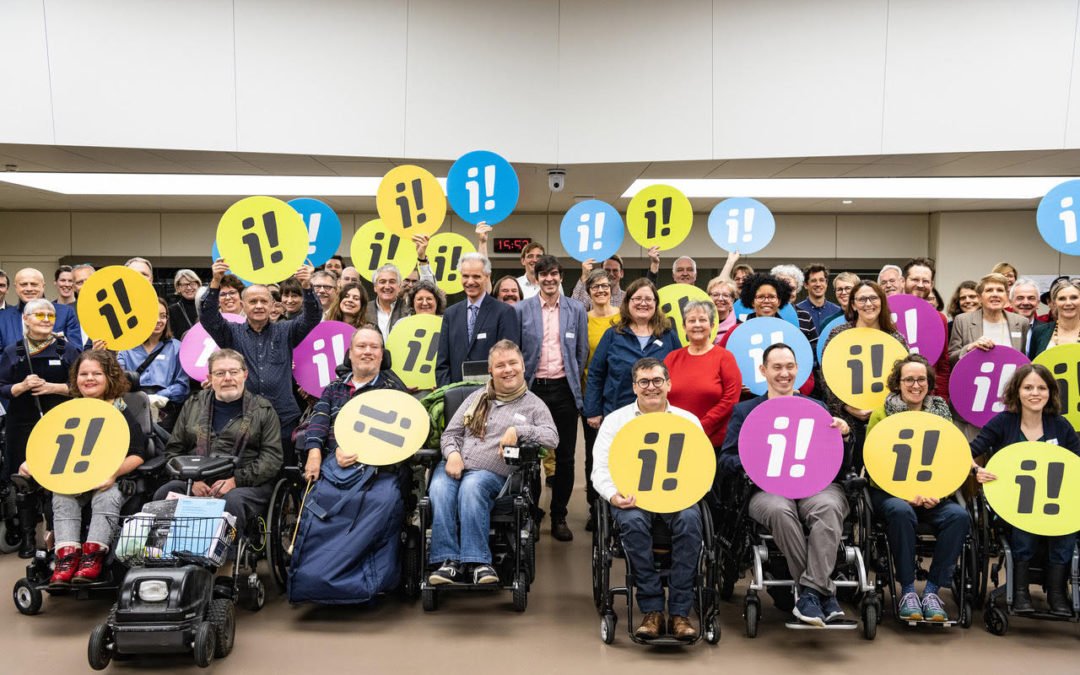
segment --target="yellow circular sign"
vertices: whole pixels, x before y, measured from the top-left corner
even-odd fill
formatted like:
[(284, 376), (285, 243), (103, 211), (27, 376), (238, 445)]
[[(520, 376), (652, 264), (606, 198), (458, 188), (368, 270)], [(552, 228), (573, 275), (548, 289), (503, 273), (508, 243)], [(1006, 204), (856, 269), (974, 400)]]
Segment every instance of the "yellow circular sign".
[(432, 389), (436, 387), (435, 368), (442, 318), (434, 315), (413, 315), (398, 321), (391, 330), (385, 345), (391, 356), (392, 369), (407, 386), (422, 389)]
[(115, 265), (103, 268), (93, 273), (86, 281), (81, 292), (77, 310), (79, 322), (85, 335), (91, 339), (105, 341), (107, 348), (116, 351), (131, 349), (143, 343), (152, 333), (157, 322), (159, 311), (157, 295), (149, 281), (133, 269)]
[[(705, 291), (690, 284), (675, 283), (664, 286), (658, 290), (661, 310), (671, 321), (678, 334), (680, 342), (684, 346), (689, 344), (683, 323), (682, 308), (689, 302), (695, 300), (701, 300), (712, 304), (712, 300)], [(710, 335), (710, 342), (716, 337), (718, 326), (715, 316)]]
[(971, 451), (964, 434), (949, 420), (927, 412), (908, 411), (889, 416), (875, 425), (867, 437), (864, 448), (864, 461), (869, 475), (881, 489), (904, 500), (911, 500), (917, 496), (941, 499), (950, 495), (963, 484), (970, 472), (971, 462)]
[(640, 191), (631, 199), (626, 212), (626, 228), (634, 240), (645, 249), (656, 246), (662, 251), (673, 248), (683, 242), (690, 232), (693, 222), (693, 213), (690, 201), (680, 190), (667, 185), (653, 185)]
[(130, 443), (130, 433), (126, 419), (113, 405), (98, 399), (78, 398), (63, 403), (46, 413), (33, 427), (26, 446), (27, 466), (33, 478), (46, 489), (59, 494), (76, 495), (97, 488), (113, 475), (125, 459)]
[(445, 193), (435, 177), (428, 171), (418, 166), (402, 165), (390, 170), (383, 178), (377, 190), (376, 205), (380, 217), (390, 232), (398, 235), (405, 241), (410, 241), (412, 236), (418, 234), (432, 235), (440, 228), (445, 218), (447, 207)]
[(992, 509), (1008, 523), (1024, 531), (1043, 536), (1055, 536), (1071, 534), (1080, 530), (1080, 458), (1064, 447), (1044, 442), (1024, 441), (1005, 447), (992, 456), (985, 468), (998, 479), (983, 485), (984, 493)]
[(405, 392), (383, 389), (366, 392), (356, 396), (341, 408), (334, 423), (334, 434), (339, 445), (347, 452), (356, 454), (360, 463), (378, 466), (388, 465), (403, 461), (415, 454), (427, 438), (430, 428), (430, 421), (426, 409), (417, 399)]
[(1047, 367), (1053, 375), (1058, 384), (1061, 395), (1062, 413), (1074, 428), (1080, 431), (1080, 407), (1077, 403), (1080, 399), (1080, 369), (1077, 365), (1080, 361), (1080, 344), (1072, 343), (1050, 348), (1039, 354), (1032, 362)]
[(613, 440), (609, 456), (609, 463), (612, 479), (621, 494), (636, 497), (636, 505), (644, 510), (656, 513), (673, 513), (694, 505), (711, 489), (716, 466), (715, 451), (705, 432), (691, 421), (673, 413), (650, 413), (636, 417), (620, 429)]
[(358, 228), (352, 240), (350, 250), (351, 258), (360, 275), (368, 281), (374, 283), (375, 271), (385, 264), (394, 264), (403, 279), (413, 272), (417, 264), (416, 250), (413, 242), (389, 231), (380, 219), (374, 219)]
[(872, 410), (883, 405), (887, 392), (886, 381), (896, 360), (904, 359), (908, 352), (897, 339), (877, 329), (860, 327), (845, 330), (828, 342), (822, 357), (822, 368), (826, 383), (837, 397), (846, 404), (859, 409)]
[(266, 196), (254, 196), (242, 199), (230, 206), (219, 221), (216, 240), (220, 254), (228, 264), (233, 274), (251, 283), (266, 284), (279, 282), (294, 275), (304, 263), (310, 243), (307, 228), (301, 215), (284, 201)]
[(464, 254), (475, 252), (475, 247), (465, 236), (451, 232), (441, 232), (430, 239), (427, 251), (432, 272), (435, 277), (437, 285), (447, 295), (458, 293), (463, 290), (458, 269), (459, 260)]

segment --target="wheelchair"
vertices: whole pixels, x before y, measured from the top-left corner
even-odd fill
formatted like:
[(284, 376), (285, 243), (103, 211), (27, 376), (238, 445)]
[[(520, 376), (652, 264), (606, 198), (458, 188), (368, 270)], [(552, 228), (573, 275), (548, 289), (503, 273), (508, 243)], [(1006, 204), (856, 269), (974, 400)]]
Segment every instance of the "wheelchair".
[[(542, 452), (540, 448), (524, 446), (518, 448), (504, 447), (503, 458), (511, 469), (495, 501), (490, 520), (489, 546), (492, 554), (492, 564), (499, 577), (499, 584), (460, 583), (432, 585), (427, 578), (437, 565), (427, 563), (433, 517), (433, 506), (427, 492), (430, 487), (433, 472), (443, 457), (439, 448), (423, 448), (414, 457), (425, 468), (426, 478), (419, 501), (419, 540), (418, 557), (412, 559), (419, 571), (419, 589), (424, 611), (434, 611), (439, 607), (439, 594), (446, 593), (509, 590), (512, 594), (512, 607), (517, 612), (526, 611), (529, 588), (535, 577), (535, 545), (539, 535), (539, 510), (538, 505)], [(448, 421), (467, 397), (480, 387), (467, 385), (448, 389), (445, 393), (445, 417)], [(406, 556), (412, 556), (410, 549), (406, 549)]]
[[(49, 583), (56, 560), (54, 551), (39, 548), (26, 567), (25, 576), (17, 581), (13, 590), (14, 603), (19, 612), (25, 615), (35, 615), (41, 611), (44, 595), (71, 595), (80, 600), (91, 596), (110, 594), (117, 592), (127, 568), (115, 555), (115, 546), (107, 554), (99, 579), (93, 582), (62, 587), (50, 587)], [(147, 460), (132, 472), (118, 479), (117, 483), (124, 497), (120, 512), (121, 518), (137, 512), (142, 504), (151, 499), (157, 484), (156, 478), (165, 463), (163, 452), (167, 435), (151, 421), (149, 401), (145, 392), (130, 391), (123, 396), (128, 408), (139, 421), (147, 441)], [(12, 476), (12, 484), (17, 493), (16, 498), (34, 503), (37, 511), (45, 511), (51, 520), (51, 494), (32, 479), (17, 474)], [(89, 526), (90, 504), (83, 509), (83, 534)], [(24, 536), (33, 536), (33, 531), (29, 529)]]
[[(627, 627), (630, 638), (635, 643), (656, 646), (688, 646), (704, 639), (708, 644), (717, 645), (722, 634), (717, 615), (719, 610), (717, 585), (718, 569), (712, 515), (704, 500), (697, 505), (701, 512), (703, 538), (694, 586), (695, 597), (694, 604), (699, 626), (698, 635), (693, 641), (682, 641), (669, 636), (644, 641), (635, 634), (634, 607), (635, 584), (633, 571), (626, 559), (616, 523), (611, 513), (611, 504), (598, 499), (592, 541), (592, 575), (594, 603), (601, 616), (601, 639), (606, 644), (614, 643), (617, 615), (613, 605), (615, 596), (625, 596), (627, 603)], [(653, 518), (653, 548), (654, 564), (660, 573), (662, 585), (667, 588), (671, 561), (672, 533), (662, 519)], [(611, 568), (615, 558), (623, 558), (626, 566), (625, 586), (611, 587)]]
[[(788, 589), (794, 589), (796, 583), (791, 577), (784, 556), (765, 527), (751, 519), (748, 513), (750, 498), (757, 490), (748, 476), (725, 478), (723, 495), (718, 504), (720, 525), (716, 538), (720, 596), (725, 599), (732, 597), (736, 581), (750, 569), (750, 584), (745, 597), (743, 614), (746, 636), (751, 639), (757, 636), (761, 612), (760, 591), (765, 590), (779, 600)], [(875, 638), (881, 612), (881, 602), (867, 574), (868, 569), (864, 556), (871, 530), (871, 507), (864, 494), (865, 480), (852, 474), (847, 476), (842, 485), (849, 504), (849, 514), (843, 525), (843, 531), (832, 578), (837, 588), (838, 599), (858, 605), (864, 638), (871, 640)], [(833, 621), (821, 629), (793, 619), (786, 622), (786, 627), (799, 630), (854, 630), (859, 628), (859, 622), (852, 620)], [(795, 600), (788, 596), (792, 607)]]
[[(979, 546), (977, 529), (972, 525), (964, 539), (961, 556), (955, 568), (951, 588), (952, 594), (959, 608), (959, 618), (946, 621), (904, 620), (910, 626), (925, 624), (946, 627), (957, 625), (963, 628), (971, 628), (975, 608), (979, 605)], [(886, 522), (875, 513), (873, 517), (873, 527), (866, 558), (871, 561), (875, 576), (875, 591), (878, 596), (884, 598), (887, 592), (891, 600), (893, 614), (899, 621), (899, 583), (895, 578), (895, 560), (888, 540)], [(920, 521), (916, 527), (916, 542), (915, 579), (926, 580), (929, 573), (924, 561), (932, 558), (937, 540), (932, 526)], [(972, 508), (958, 490), (954, 496), (972, 519)], [(869, 504), (869, 495), (865, 497)]]

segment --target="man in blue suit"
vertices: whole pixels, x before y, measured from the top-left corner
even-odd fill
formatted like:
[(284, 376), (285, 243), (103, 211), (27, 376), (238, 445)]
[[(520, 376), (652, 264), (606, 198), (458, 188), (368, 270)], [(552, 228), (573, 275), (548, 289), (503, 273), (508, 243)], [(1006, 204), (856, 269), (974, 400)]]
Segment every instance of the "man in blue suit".
[[(23, 337), (22, 311), (27, 301), (44, 297), (45, 283), (44, 276), (39, 270), (32, 268), (23, 268), (16, 273), (14, 279), (15, 290), (19, 299), (18, 303), (0, 310), (0, 349), (21, 341)], [(54, 332), (63, 334), (68, 342), (77, 348), (82, 350), (85, 339), (75, 313), (71, 306), (54, 303), (56, 314)]]
[(521, 345), (520, 323), (512, 307), (487, 294), (485, 290), (490, 279), (491, 265), (487, 257), (479, 253), (468, 253), (461, 257), (458, 264), (458, 270), (466, 299), (448, 307), (443, 317), (436, 363), (436, 384), (441, 387), (463, 379), (462, 364), (468, 361), (486, 361), (491, 347), (501, 339), (508, 339)]
[(560, 541), (570, 541), (574, 537), (566, 524), (567, 506), (574, 484), (577, 425), (582, 403), (581, 375), (588, 358), (588, 319), (583, 304), (561, 294), (562, 268), (555, 256), (544, 255), (534, 263), (534, 272), (540, 288), (539, 293), (516, 304), (514, 310), (520, 318), (526, 381), (532, 390), (547, 406), (556, 425), (559, 441), (555, 451), (555, 469), (550, 508), (553, 538)]

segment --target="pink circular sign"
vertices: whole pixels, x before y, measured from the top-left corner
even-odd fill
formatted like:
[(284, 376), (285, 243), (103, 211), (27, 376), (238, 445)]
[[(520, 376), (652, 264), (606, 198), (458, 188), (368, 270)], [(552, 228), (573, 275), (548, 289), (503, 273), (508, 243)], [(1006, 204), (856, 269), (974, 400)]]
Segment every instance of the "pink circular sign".
[(1010, 347), (995, 346), (989, 350), (974, 349), (960, 359), (952, 370), (949, 377), (949, 389), (950, 401), (964, 420), (980, 428), (1005, 409), (1000, 397), (1016, 369), (1030, 361), (1023, 353)]
[(911, 353), (917, 353), (925, 357), (933, 365), (940, 357), (946, 345), (946, 325), (940, 313), (924, 299), (909, 294), (900, 294), (888, 297), (889, 308), (898, 332), (904, 336), (908, 343)]
[(323, 321), (315, 327), (293, 351), (293, 374), (296, 381), (304, 391), (319, 398), (324, 388), (336, 378), (335, 370), (344, 360), (349, 348), (350, 339), (356, 329), (352, 325), (338, 321)]
[[(190, 328), (183, 337), (179, 354), (181, 365), (185, 372), (192, 378), (200, 382), (205, 381), (208, 376), (208, 360), (211, 354), (219, 348), (217, 344), (209, 335), (200, 321)], [(228, 321), (234, 323), (245, 323), (245, 318), (239, 315), (228, 313), (221, 314)]]
[(829, 427), (834, 420), (825, 407), (813, 400), (800, 396), (786, 396), (771, 399), (759, 405), (745, 419), (739, 435), (739, 453), (743, 468), (756, 485), (767, 492), (792, 499), (804, 498), (818, 493), (834, 480), (842, 465), (844, 453), (843, 440), (839, 429)]

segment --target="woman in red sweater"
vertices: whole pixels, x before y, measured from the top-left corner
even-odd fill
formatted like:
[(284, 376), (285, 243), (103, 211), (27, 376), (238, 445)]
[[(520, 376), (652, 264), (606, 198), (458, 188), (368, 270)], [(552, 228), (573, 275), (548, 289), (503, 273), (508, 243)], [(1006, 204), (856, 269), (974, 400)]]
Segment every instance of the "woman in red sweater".
[(713, 344), (710, 336), (716, 320), (715, 306), (709, 301), (690, 301), (682, 310), (684, 328), (689, 345), (671, 352), (665, 358), (672, 385), (668, 398), (671, 405), (689, 411), (698, 417), (706, 433), (716, 448), (722, 446), (733, 407), (738, 401), (742, 385), (741, 376), (734, 356), (724, 348)]

